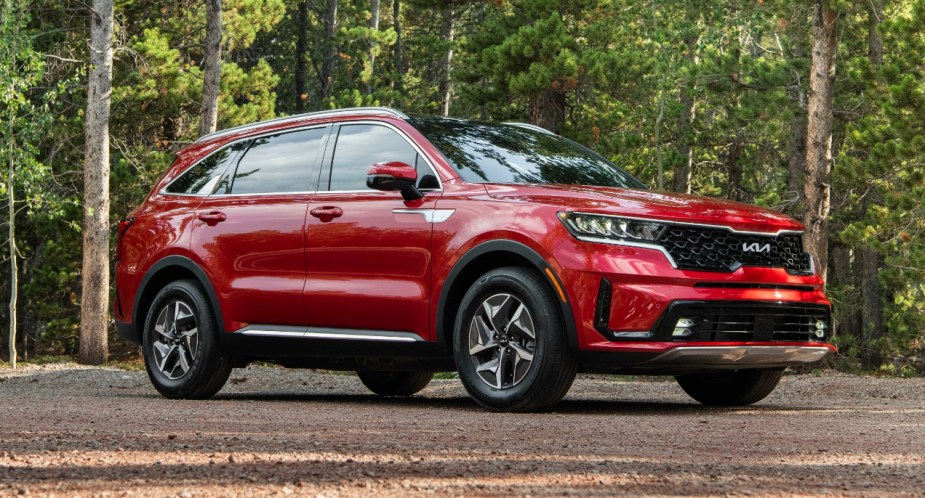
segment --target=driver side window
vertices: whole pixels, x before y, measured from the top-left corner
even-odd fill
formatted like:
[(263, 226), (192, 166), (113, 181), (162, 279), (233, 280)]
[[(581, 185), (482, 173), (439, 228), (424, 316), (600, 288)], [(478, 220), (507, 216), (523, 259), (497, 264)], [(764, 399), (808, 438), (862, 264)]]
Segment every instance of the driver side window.
[(369, 190), (366, 184), (367, 172), (370, 166), (376, 163), (399, 161), (415, 166), (418, 161), (417, 152), (405, 139), (396, 132), (384, 126), (364, 124), (341, 126), (338, 133), (327, 190), (340, 191)]

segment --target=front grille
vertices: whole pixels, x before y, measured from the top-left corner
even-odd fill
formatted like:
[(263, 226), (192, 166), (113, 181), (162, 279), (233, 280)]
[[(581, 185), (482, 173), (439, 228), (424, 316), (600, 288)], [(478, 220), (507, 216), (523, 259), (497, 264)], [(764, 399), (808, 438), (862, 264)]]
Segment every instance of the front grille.
[[(755, 266), (785, 268), (789, 273), (804, 275), (812, 273), (812, 265), (808, 254), (804, 252), (801, 234), (787, 233), (774, 236), (766, 235), (741, 234), (720, 228), (674, 225), (669, 225), (667, 231), (657, 240), (672, 257), (679, 269), (732, 272), (742, 266)], [(754, 249), (748, 252), (746, 247)]]
[[(797, 342), (818, 342), (826, 340), (831, 334), (830, 308), (822, 305), (769, 303), (765, 304), (744, 304), (740, 302), (704, 302), (686, 303), (682, 302), (673, 304), (657, 326), (655, 335), (663, 340), (691, 342), (753, 341), (770, 342), (778, 341)], [(821, 321), (822, 337), (816, 335)]]

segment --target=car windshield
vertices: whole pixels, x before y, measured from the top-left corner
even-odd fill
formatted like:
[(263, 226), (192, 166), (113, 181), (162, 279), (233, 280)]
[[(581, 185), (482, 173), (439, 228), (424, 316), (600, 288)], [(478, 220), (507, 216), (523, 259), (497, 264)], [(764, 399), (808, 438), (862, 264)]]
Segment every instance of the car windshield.
[(531, 183), (585, 185), (640, 189), (646, 189), (644, 184), (591, 150), (572, 141), (547, 132), (509, 124), (489, 124), (442, 118), (417, 118), (410, 121), (445, 157), (464, 181), (475, 183)]

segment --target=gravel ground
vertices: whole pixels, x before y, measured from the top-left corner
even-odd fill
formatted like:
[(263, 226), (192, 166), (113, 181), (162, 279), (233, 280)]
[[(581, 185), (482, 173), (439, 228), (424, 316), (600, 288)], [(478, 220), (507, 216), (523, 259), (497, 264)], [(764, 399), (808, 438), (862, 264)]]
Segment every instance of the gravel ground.
[(458, 380), (438, 380), (413, 399), (387, 399), (368, 394), (355, 376), (262, 367), (235, 370), (227, 387), (210, 401), (171, 401), (158, 396), (143, 373), (63, 364), (0, 370), (0, 495), (95, 496), (244, 496), (267, 495), (321, 496), (512, 495), (679, 495), (683, 496), (770, 495), (925, 496), (925, 379), (880, 379), (830, 373), (785, 376), (779, 388), (765, 401), (745, 409), (704, 408), (688, 399), (675, 383), (643, 379), (631, 382), (604, 376), (580, 376), (567, 398), (550, 414), (494, 414), (479, 409), (467, 398)]

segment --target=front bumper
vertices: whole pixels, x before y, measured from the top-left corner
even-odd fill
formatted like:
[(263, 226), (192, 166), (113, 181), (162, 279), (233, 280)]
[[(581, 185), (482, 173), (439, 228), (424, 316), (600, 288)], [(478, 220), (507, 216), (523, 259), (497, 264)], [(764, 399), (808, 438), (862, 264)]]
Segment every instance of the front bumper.
[(817, 276), (790, 275), (782, 268), (742, 267), (733, 272), (724, 273), (675, 269), (659, 250), (566, 240), (552, 251), (555, 269), (564, 284), (576, 322), (578, 355), (585, 371), (673, 374), (722, 368), (778, 368), (815, 362), (837, 350), (826, 342), (831, 336), (831, 305), (824, 295), (821, 279)]

